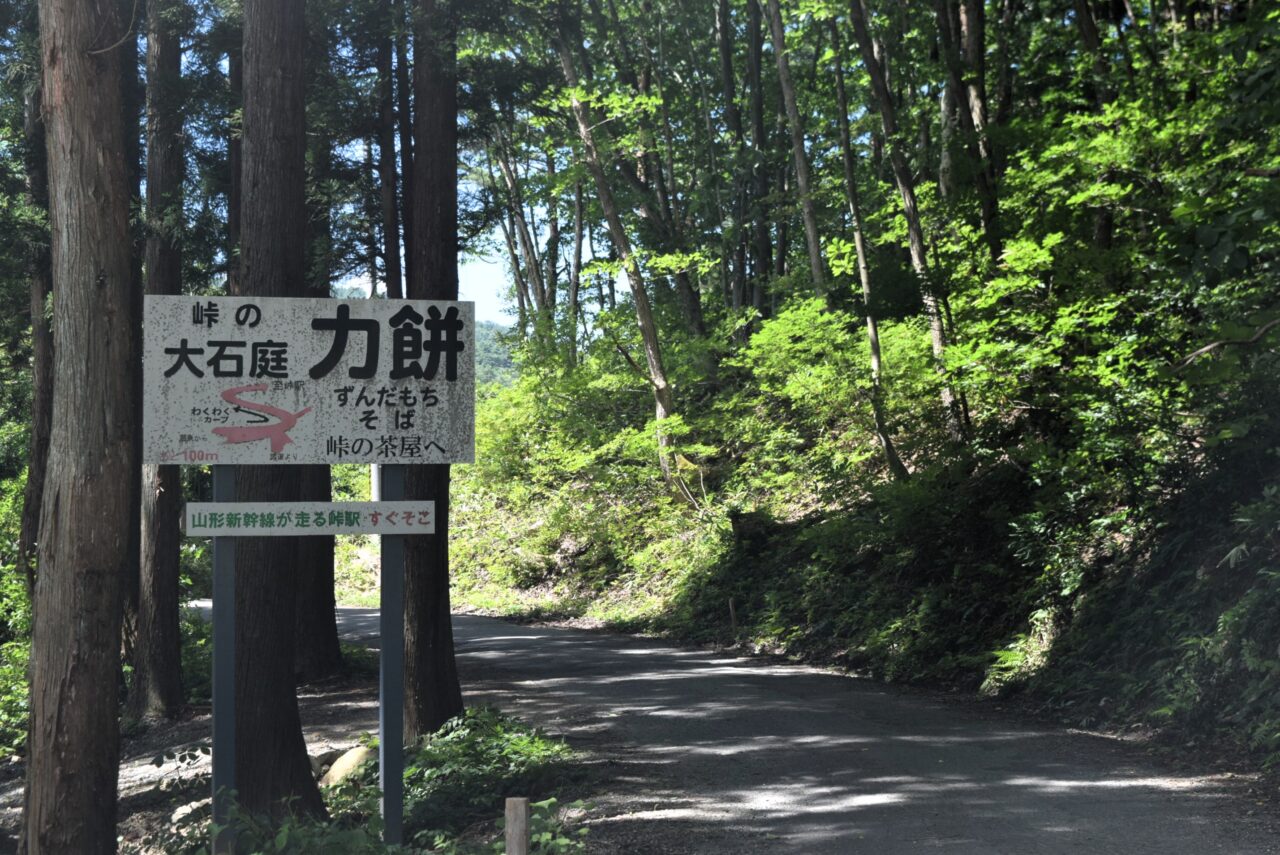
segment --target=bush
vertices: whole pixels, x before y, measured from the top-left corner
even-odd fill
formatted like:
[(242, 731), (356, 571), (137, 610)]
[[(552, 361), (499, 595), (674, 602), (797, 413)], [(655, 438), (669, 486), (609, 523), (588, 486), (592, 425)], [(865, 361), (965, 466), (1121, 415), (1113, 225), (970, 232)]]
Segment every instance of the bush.
[[(418, 845), (434, 845), (432, 841), (451, 839), (478, 820), (500, 813), (505, 797), (548, 793), (567, 779), (568, 767), (573, 755), (568, 746), (492, 708), (476, 708), (446, 723), (438, 732), (424, 739), (405, 759), (406, 831)], [(328, 791), (333, 819), (342, 826), (366, 822), (377, 814), (377, 764), (369, 764), (357, 775)]]
[[(413, 845), (389, 848), (382, 844), (376, 763), (370, 763), (343, 782), (323, 791), (331, 820), (326, 823), (295, 816), (272, 822), (233, 811), (232, 820), (241, 850), (256, 853), (292, 853), (358, 855), (395, 852), (482, 853), (501, 851), (501, 845), (485, 842), (494, 832), (477, 830), (478, 823), (492, 829), (489, 818), (501, 815), (506, 796), (548, 795), (531, 806), (532, 851), (538, 855), (565, 855), (585, 851), (581, 839), (587, 831), (568, 832), (557, 800), (548, 794), (569, 781), (573, 753), (564, 743), (491, 708), (477, 708), (451, 720), (407, 755), (405, 772), (405, 830)], [(206, 855), (210, 831), (207, 815), (193, 814), (178, 826), (150, 835), (138, 848), (159, 848), (174, 855)]]
[(9, 641), (0, 646), (0, 761), (24, 751), (28, 725), (28, 687), (27, 672), (30, 646), (28, 640)]

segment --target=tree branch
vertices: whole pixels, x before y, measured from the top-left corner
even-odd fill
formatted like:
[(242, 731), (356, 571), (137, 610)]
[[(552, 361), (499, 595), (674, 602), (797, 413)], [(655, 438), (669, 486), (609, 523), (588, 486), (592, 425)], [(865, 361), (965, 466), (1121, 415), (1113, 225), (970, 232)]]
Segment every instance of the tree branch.
[(1260, 326), (1249, 339), (1226, 339), (1213, 342), (1198, 349), (1185, 357), (1177, 367), (1177, 371), (1185, 368), (1197, 359), (1222, 346), (1232, 344), (1252, 344), (1258, 341), (1270, 330), (1280, 324), (1280, 318), (1276, 318)]

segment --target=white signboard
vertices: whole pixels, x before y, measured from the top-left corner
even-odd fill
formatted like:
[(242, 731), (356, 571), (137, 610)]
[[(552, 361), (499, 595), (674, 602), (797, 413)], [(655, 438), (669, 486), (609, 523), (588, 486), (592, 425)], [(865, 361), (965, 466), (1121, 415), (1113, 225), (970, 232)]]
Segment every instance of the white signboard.
[(435, 502), (429, 501), (354, 502), (248, 502), (189, 503), (186, 507), (186, 535), (193, 536), (234, 537), (331, 535), (338, 534), (367, 533), (389, 535), (431, 534), (435, 532)]
[(144, 404), (144, 462), (164, 464), (456, 463), (474, 460), (474, 304), (467, 302), (168, 296), (145, 297), (143, 348)]

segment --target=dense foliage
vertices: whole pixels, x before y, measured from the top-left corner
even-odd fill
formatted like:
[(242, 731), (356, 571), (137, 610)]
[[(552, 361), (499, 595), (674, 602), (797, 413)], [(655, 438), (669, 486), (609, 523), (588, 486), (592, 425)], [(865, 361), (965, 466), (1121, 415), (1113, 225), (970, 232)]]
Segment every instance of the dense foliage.
[[(523, 65), (520, 91), (487, 90), (496, 126), (475, 160), (515, 160), (519, 184), (487, 184), (518, 233), (514, 193), (540, 242), (528, 253), (511, 241), (520, 378), (482, 400), (477, 465), (461, 472), (455, 535), (465, 597), (495, 611), (576, 616), (824, 658), (888, 678), (939, 680), (992, 692), (1029, 687), (1077, 723), (1139, 721), (1221, 736), (1274, 761), (1280, 758), (1277, 540), (1277, 252), (1280, 248), (1280, 51), (1280, 14), (1269, 4), (1118, 5), (988, 2), (984, 64), (964, 66), (991, 91), (986, 131), (957, 127), (936, 11), (956, 4), (870, 4), (871, 31), (889, 68), (899, 131), (888, 139), (844, 5), (818, 1), (783, 5), (787, 51), (798, 100), (829, 289), (817, 285), (805, 249), (780, 84), (767, 41), (762, 99), (770, 130), (754, 164), (734, 126), (749, 109), (749, 83), (726, 103), (712, 5), (653, 2), (590, 9), (576, 24), (592, 50), (575, 58), (592, 75), (570, 88), (559, 74), (554, 16), (524, 7), (520, 36), (474, 35), (475, 63)], [(625, 277), (566, 109), (577, 96), (604, 117), (595, 140), (647, 279), (676, 405), (657, 423)], [(552, 220), (571, 216), (577, 186), (587, 186), (586, 230), (594, 247), (581, 282), (583, 321), (559, 303), (540, 312), (530, 271), (556, 252)], [(861, 298), (853, 218), (845, 204), (834, 65), (848, 78), (852, 148), (873, 292)], [(915, 184), (929, 267), (922, 283), (907, 251), (910, 222), (886, 151), (904, 149)], [(741, 82), (754, 26), (749, 4), (727, 3), (730, 75)], [(775, 254), (767, 270), (741, 248), (761, 214)], [(876, 397), (908, 477), (894, 478), (876, 436)], [(939, 362), (922, 293), (943, 300), (947, 341)], [(691, 327), (676, 273), (697, 283), (706, 332)], [(999, 219), (985, 223), (977, 172), (994, 175)], [(939, 394), (949, 386), (962, 403), (965, 429), (955, 436)], [(750, 283), (763, 280), (764, 300), (734, 300), (739, 265)], [(876, 317), (883, 371), (873, 370), (864, 319)], [(767, 196), (748, 193), (761, 170), (772, 180)]]

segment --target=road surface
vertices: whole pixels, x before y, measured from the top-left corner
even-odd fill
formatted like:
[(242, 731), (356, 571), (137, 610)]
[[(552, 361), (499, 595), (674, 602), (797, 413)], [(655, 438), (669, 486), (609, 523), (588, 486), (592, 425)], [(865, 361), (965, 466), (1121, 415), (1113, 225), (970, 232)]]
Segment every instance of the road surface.
[[(1120, 741), (1035, 725), (986, 707), (798, 666), (781, 665), (590, 631), (516, 625), (476, 616), (454, 616), (458, 661), (468, 703), (489, 702), (531, 720), (589, 752), (602, 775), (592, 794), (591, 851), (625, 853), (984, 853), (1196, 853), (1280, 853), (1272, 808), (1256, 804), (1247, 796), (1247, 783), (1228, 775), (1173, 773)], [(372, 610), (341, 609), (340, 625), (347, 637), (376, 645), (377, 617)]]

